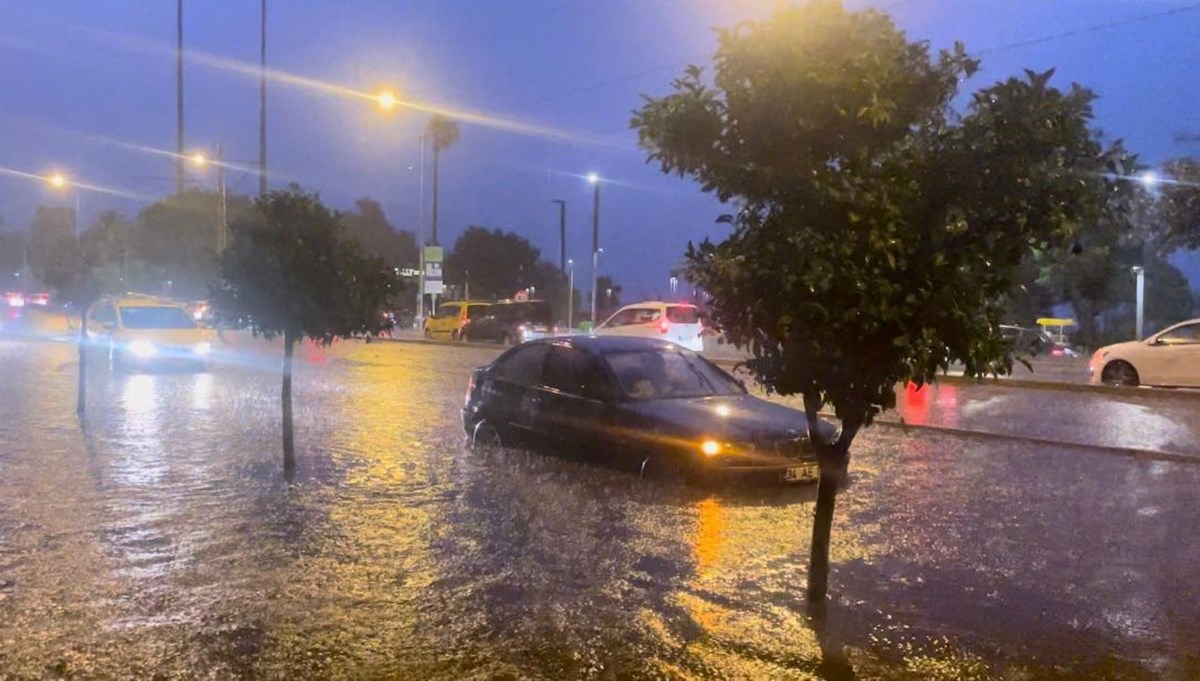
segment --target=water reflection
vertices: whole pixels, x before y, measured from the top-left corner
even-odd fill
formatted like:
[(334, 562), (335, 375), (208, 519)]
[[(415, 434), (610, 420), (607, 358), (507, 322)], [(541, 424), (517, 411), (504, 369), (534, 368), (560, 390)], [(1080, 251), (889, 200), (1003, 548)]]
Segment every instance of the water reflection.
[[(803, 598), (814, 489), (705, 491), (557, 456), (515, 451), (479, 455), (463, 449), (459, 412), (467, 371), (495, 353), (383, 344), (345, 344), (317, 362), (299, 361), (295, 389), (300, 473), (290, 485), (279, 475), (279, 374), (230, 366), (216, 372), (100, 378), (94, 384), (86, 438), (73, 420), (71, 349), (50, 350), (34, 361), (9, 356), (12, 380), (0, 382), (0, 399), (25, 417), (0, 423), (7, 447), (0, 450), (0, 642), (0, 669), (22, 678), (71, 673), (83, 677), (187, 676), (202, 668), (215, 677), (566, 678), (800, 678), (828, 673), (831, 659), (866, 677), (1023, 673), (1031, 656), (1071, 677), (1098, 670), (1139, 671), (1141, 662), (1114, 663), (1144, 649), (1167, 661), (1163, 676), (1188, 676), (1180, 641), (1194, 640), (1200, 594), (1189, 579), (1196, 557), (1170, 530), (1200, 523), (1190, 496), (1200, 475), (1184, 467), (1008, 449), (1000, 445), (868, 430), (855, 446), (851, 486), (840, 495), (835, 523), (832, 610), (820, 626)], [(1173, 610), (1153, 607), (1173, 593)]]

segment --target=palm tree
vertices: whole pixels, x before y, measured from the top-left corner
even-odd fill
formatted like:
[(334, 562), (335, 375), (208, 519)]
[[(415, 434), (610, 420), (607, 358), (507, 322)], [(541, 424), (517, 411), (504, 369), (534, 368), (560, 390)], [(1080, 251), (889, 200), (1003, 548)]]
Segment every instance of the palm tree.
[(440, 114), (436, 114), (431, 117), (427, 125), (426, 133), (432, 141), (433, 155), (433, 191), (432, 214), (432, 245), (438, 246), (438, 220), (439, 162), (440, 152), (456, 143), (460, 136), (459, 125), (453, 120)]

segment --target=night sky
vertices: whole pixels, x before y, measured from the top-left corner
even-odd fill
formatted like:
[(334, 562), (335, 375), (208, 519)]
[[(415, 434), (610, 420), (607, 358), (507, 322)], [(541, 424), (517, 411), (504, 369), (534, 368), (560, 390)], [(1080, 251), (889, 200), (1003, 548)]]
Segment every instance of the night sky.
[[(269, 166), (275, 185), (295, 180), (342, 209), (363, 195), (380, 199), (394, 225), (414, 230), (418, 221), (419, 135), (429, 114), (412, 108), (383, 113), (365, 94), (392, 87), (401, 99), (498, 119), (490, 124), (463, 123), (461, 143), (443, 154), (441, 228), (444, 246), (469, 225), (507, 228), (529, 238), (552, 260), (558, 256), (556, 198), (568, 201), (569, 256), (586, 263), (590, 246), (591, 191), (581, 176), (594, 171), (607, 179), (601, 190), (602, 270), (625, 285), (627, 299), (665, 294), (669, 269), (679, 261), (687, 241), (723, 233), (713, 220), (722, 209), (689, 182), (662, 175), (645, 161), (627, 124), (641, 93), (663, 94), (688, 61), (705, 64), (716, 43), (711, 28), (768, 14), (774, 0), (352, 0), (270, 0), (268, 66), (301, 79), (269, 84)], [(0, 215), (9, 227), (26, 227), (37, 204), (71, 200), (9, 170), (40, 175), (54, 171), (125, 195), (89, 191), (81, 195), (85, 220), (113, 207), (133, 216), (142, 204), (172, 190), (173, 159), (129, 146), (175, 149), (175, 3), (171, 1), (63, 0), (36, 2), (6, 1), (0, 15)], [(1181, 134), (1198, 134), (1200, 3), (1120, 0), (878, 0), (911, 35), (943, 48), (958, 39), (983, 60), (983, 71), (966, 85), (971, 90), (1028, 69), (1057, 68), (1056, 85), (1077, 81), (1099, 93), (1098, 122), (1109, 138), (1121, 138), (1148, 163), (1200, 152), (1200, 142), (1176, 139)], [(229, 159), (252, 167), (257, 157), (258, 0), (188, 0), (185, 9), (185, 46), (194, 56), (185, 67), (187, 148), (211, 151), (220, 141)], [(233, 172), (229, 181), (245, 194), (256, 190), (255, 176)], [(1195, 287), (1200, 277), (1194, 262), (1186, 267)], [(210, 170), (192, 178), (211, 187)]]

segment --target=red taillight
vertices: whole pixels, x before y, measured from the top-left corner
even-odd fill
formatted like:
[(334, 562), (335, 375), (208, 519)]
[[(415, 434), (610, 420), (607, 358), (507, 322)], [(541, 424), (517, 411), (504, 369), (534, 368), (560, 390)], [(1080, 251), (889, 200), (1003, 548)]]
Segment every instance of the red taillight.
[(660, 320), (659, 327), (660, 333), (666, 334), (670, 327), (669, 321), (665, 317)]
[(469, 378), (464, 404), (469, 406), (471, 395), (472, 395), (475, 381), (475, 376), (473, 372)]

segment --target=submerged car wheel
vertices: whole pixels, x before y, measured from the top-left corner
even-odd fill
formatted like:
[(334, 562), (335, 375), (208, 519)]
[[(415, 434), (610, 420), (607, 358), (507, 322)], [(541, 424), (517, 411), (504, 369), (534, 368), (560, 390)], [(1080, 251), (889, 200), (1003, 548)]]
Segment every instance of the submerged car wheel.
[(479, 451), (499, 448), (503, 446), (503, 441), (499, 432), (492, 424), (484, 419), (476, 424), (470, 437), (470, 445), (472, 449)]
[(1110, 363), (1104, 368), (1101, 379), (1103, 383), (1116, 387), (1134, 387), (1138, 386), (1140, 382), (1138, 374), (1135, 368), (1127, 362), (1118, 360)]

